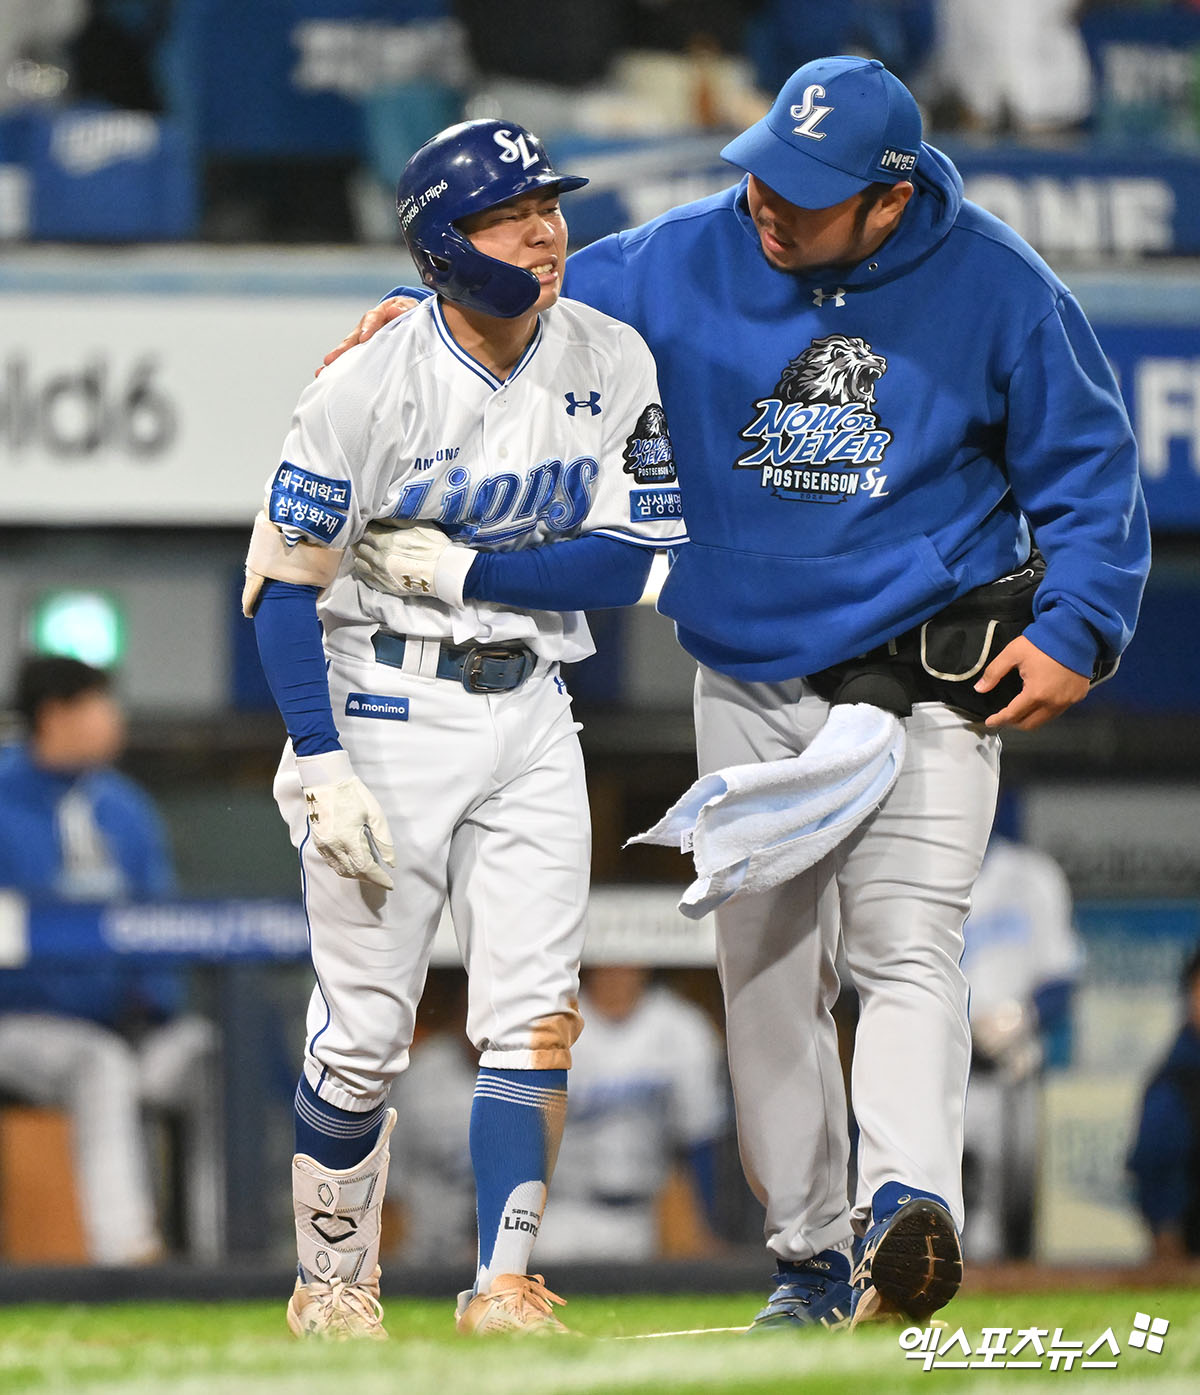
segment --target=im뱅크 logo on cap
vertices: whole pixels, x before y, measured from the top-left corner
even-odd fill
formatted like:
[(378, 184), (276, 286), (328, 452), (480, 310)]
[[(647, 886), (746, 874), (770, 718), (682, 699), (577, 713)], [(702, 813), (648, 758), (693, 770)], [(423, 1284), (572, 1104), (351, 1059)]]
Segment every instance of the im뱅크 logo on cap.
[(885, 148), (879, 162), (879, 167), (884, 170), (895, 173), (909, 173), (916, 167), (917, 157), (915, 153), (889, 148)]

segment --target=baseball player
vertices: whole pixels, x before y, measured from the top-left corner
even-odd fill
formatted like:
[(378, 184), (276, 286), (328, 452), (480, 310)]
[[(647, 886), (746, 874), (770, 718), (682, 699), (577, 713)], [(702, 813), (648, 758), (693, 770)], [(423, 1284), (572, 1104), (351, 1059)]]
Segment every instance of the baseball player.
[(1072, 892), (1061, 866), (1044, 851), (993, 832), (972, 894), (970, 914), (964, 928), (965, 952), (961, 966), (969, 984), (972, 1069), (964, 1122), (964, 1158), (971, 1183), (964, 1242), (977, 1260), (1026, 1257), (1031, 1247), (1043, 1043), (1069, 1024), (1071, 995), (1084, 963), (1083, 944), (1073, 922)]
[[(571, 294), (637, 327), (655, 355), (673, 427), (690, 542), (679, 551), (658, 603), (699, 665), (695, 701), (699, 771), (794, 757), (809, 747), (828, 714), (826, 670), (859, 657), (911, 697), (901, 707), (907, 752), (891, 792), (851, 837), (799, 876), (771, 890), (728, 900), (715, 914), (740, 1149), (750, 1184), (766, 1207), (766, 1242), (777, 1263), (774, 1291), (754, 1327), (835, 1325), (898, 1313), (918, 1321), (951, 1300), (961, 1281), (963, 1107), (970, 1051), (962, 929), (995, 807), (1001, 727), (1036, 728), (1085, 697), (1092, 677), (1111, 669), (1132, 634), (1149, 561), (1149, 534), (1132, 433), (1109, 367), (1072, 293), (1018, 235), (965, 198), (952, 162), (922, 140), (921, 115), (908, 90), (877, 61), (845, 56), (811, 61), (790, 77), (768, 113), (721, 152), (744, 176), (736, 186), (575, 252), (566, 280)], [(1047, 563), (1025, 630), (961, 682), (976, 709), (1003, 683), (1013, 691), (987, 716), (946, 701), (941, 668), (922, 655), (921, 626), (982, 587), (1025, 567), (1034, 534)], [(848, 1205), (846, 1112), (832, 1014), (839, 933), (861, 1004), (851, 1088), (859, 1131), (857, 1196)], [(403, 307), (371, 313), (331, 358)]]
[[(399, 183), (398, 211), (409, 249), (438, 295), (310, 386), (301, 398), (248, 547), (246, 596), (266, 673), (290, 734), (274, 789), (299, 854), (316, 980), (297, 1104), (293, 1185), (300, 1271), (287, 1318), (295, 1334), (380, 1337), (379, 1220), (395, 1114), (385, 1106), (389, 1083), (404, 1069), (435, 930), (447, 899), (470, 982), (467, 1034), (482, 1055), (470, 1126), (480, 1244), (476, 1283), (458, 1299), (460, 1331), (564, 1330), (552, 1313), (559, 1300), (528, 1267), (561, 1132), (571, 1046), (582, 1025), (576, 1002), (590, 851), (587, 798), (572, 706), (558, 667), (593, 652), (582, 609), (629, 603), (641, 593), (655, 549), (684, 541), (674, 469), (651, 356), (637, 333), (592, 308), (558, 301), (567, 239), (558, 196), (587, 182), (555, 171), (536, 136), (511, 122), (475, 121), (448, 128), (414, 153)], [(378, 532), (403, 534), (404, 546), (380, 560)]]
[[(656, 1200), (676, 1159), (687, 1164), (686, 1176), (707, 1219), (715, 1206), (717, 1141), (724, 1130), (727, 1112), (723, 1054), (718, 1033), (701, 1010), (666, 987), (648, 984), (648, 970), (633, 965), (598, 965), (584, 970), (580, 1003), (587, 1027), (572, 1052), (570, 1112), (555, 1170), (553, 1194), (538, 1235), (537, 1248), (540, 1260), (637, 1262), (654, 1258), (660, 1249)], [(413, 1049), (411, 1066), (396, 1082), (391, 1097), (400, 1117), (393, 1138), (392, 1191), (406, 1205), (402, 1256), (410, 1263), (443, 1262), (469, 1232), (473, 1199), (466, 1120), (476, 1067), (460, 1024), (453, 1028), (425, 1038)]]
[(615, 963), (585, 969), (581, 1000), (588, 1023), (587, 1039), (581, 1043), (572, 1084), (571, 1112), (559, 1161), (555, 1194), (539, 1243), (544, 1257), (638, 1263), (657, 1257), (660, 1240), (656, 1202), (675, 1161), (686, 1164), (685, 1177), (706, 1223), (712, 1218), (716, 1197), (716, 1145), (727, 1119), (725, 1071), (719, 1035), (703, 1011), (664, 985), (651, 983), (647, 968)]

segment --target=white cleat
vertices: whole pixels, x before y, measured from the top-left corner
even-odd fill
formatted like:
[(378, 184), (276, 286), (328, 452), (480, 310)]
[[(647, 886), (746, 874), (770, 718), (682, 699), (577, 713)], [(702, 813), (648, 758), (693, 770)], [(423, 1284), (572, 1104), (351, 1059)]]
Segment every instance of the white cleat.
[(380, 1270), (377, 1266), (368, 1282), (350, 1283), (335, 1277), (330, 1283), (315, 1279), (307, 1283), (299, 1278), (287, 1307), (287, 1324), (296, 1337), (339, 1341), (363, 1339), (384, 1341), (388, 1335), (382, 1323), (383, 1309), (379, 1295)]
[(564, 1305), (566, 1301), (546, 1288), (542, 1275), (525, 1275), (503, 1274), (493, 1280), (487, 1293), (473, 1295), (469, 1289), (459, 1295), (456, 1316), (456, 1330), (465, 1335), (486, 1336), (505, 1333), (516, 1335), (546, 1335), (569, 1334), (569, 1330), (553, 1315), (553, 1305)]

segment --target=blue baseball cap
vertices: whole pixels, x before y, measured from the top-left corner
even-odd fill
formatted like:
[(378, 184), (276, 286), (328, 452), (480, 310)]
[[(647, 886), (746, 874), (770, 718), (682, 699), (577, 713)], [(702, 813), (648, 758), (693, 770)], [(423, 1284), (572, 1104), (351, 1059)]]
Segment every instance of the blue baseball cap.
[(786, 81), (768, 114), (728, 144), (721, 153), (723, 159), (753, 175), (792, 204), (809, 209), (826, 208), (850, 198), (875, 181), (897, 183), (913, 175), (921, 151), (922, 123), (919, 109), (909, 90), (877, 60), (850, 55), (817, 59), (801, 67)]

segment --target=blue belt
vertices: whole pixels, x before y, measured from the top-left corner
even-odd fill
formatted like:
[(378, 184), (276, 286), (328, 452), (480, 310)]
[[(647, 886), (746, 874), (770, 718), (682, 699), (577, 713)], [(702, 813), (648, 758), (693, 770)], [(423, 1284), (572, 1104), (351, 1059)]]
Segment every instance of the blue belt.
[[(436, 668), (436, 677), (458, 681), (469, 692), (488, 694), (515, 690), (530, 676), (536, 665), (536, 656), (525, 644), (481, 644), (454, 648), (442, 642)], [(371, 638), (377, 662), (400, 669), (403, 665), (406, 643), (404, 638), (385, 631), (377, 631)]]

